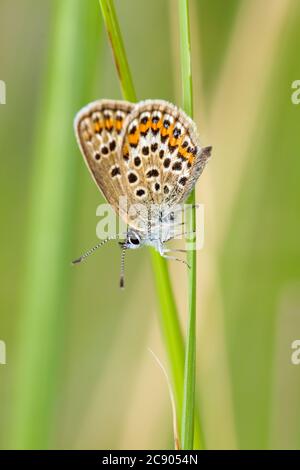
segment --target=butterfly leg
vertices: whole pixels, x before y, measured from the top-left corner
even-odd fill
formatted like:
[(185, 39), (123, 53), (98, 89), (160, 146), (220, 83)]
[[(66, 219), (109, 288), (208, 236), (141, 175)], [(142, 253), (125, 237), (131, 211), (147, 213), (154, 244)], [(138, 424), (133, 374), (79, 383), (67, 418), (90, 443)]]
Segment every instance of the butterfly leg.
[(196, 231), (194, 230), (190, 230), (192, 231), (187, 231), (177, 234), (180, 235), (184, 236), (188, 235), (192, 235), (196, 233)]
[(182, 249), (172, 249), (164, 248), (161, 254), (165, 259), (175, 260), (185, 264), (189, 269), (190, 267), (190, 265), (184, 260), (183, 260), (171, 255), (166, 254), (169, 253), (175, 253), (177, 252), (182, 253), (186, 253), (186, 250)]
[(174, 234), (168, 238), (164, 240), (164, 244), (165, 243), (171, 240), (180, 235), (181, 236), (183, 237), (187, 235), (191, 235), (190, 236), (196, 233), (196, 231), (186, 231), (186, 232)]
[(180, 259), (176, 257), (163, 254), (161, 256), (166, 259), (170, 260), (174, 260), (182, 263), (186, 265), (189, 269), (191, 268), (189, 264), (184, 260)]
[[(180, 222), (172, 224), (171, 227), (175, 233), (179, 228), (180, 231), (181, 229), (181, 227), (185, 227), (187, 225), (186, 222), (182, 221), (184, 222)], [(189, 230), (184, 232), (180, 232), (173, 234), (176, 235), (184, 235), (196, 233), (196, 232), (194, 229), (193, 231)], [(164, 223), (160, 228), (163, 233), (164, 228), (165, 229), (168, 229), (170, 226), (170, 224), (168, 223)]]
[(183, 249), (164, 249), (164, 253), (178, 252), (183, 253), (187, 253), (187, 250)]

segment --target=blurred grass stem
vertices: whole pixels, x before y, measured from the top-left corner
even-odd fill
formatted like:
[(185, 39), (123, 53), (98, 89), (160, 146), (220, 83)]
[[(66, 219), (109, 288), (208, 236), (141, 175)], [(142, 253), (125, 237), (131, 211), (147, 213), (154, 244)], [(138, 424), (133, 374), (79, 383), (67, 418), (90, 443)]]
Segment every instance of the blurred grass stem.
[(18, 352), (14, 391), (14, 406), (12, 412), (12, 428), (9, 437), (9, 447), (25, 449), (46, 449), (50, 446), (53, 418), (59, 395), (58, 386), (61, 370), (66, 306), (70, 276), (71, 243), (74, 236), (73, 229), (75, 219), (76, 195), (78, 190), (77, 171), (79, 160), (76, 156), (76, 145), (73, 130), (73, 121), (75, 113), (89, 97), (87, 91), (91, 82), (91, 75), (95, 69), (96, 56), (92, 47), (85, 47), (86, 42), (93, 45), (99, 32), (99, 27), (96, 22), (96, 10), (92, 3), (88, 5), (80, 0), (55, 0), (53, 7), (53, 25), (50, 50), (41, 105), (38, 115), (37, 123), (31, 199), (30, 204), (28, 243), (22, 307), (20, 318), (19, 336), (17, 340)]

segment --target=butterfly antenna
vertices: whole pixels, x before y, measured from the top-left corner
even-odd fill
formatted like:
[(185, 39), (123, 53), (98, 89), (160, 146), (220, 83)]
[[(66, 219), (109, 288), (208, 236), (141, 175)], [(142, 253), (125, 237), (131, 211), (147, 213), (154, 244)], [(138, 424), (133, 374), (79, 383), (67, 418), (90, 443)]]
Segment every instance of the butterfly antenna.
[(122, 244), (121, 247), (122, 250), (121, 255), (121, 265), (120, 282), (120, 288), (124, 289), (124, 284), (125, 262), (125, 256), (126, 248), (124, 244)]
[(92, 254), (99, 248), (108, 242), (108, 241), (113, 240), (116, 238), (114, 237), (108, 237), (108, 238), (102, 241), (78, 258), (72, 261), (73, 266), (74, 265), (79, 263), (83, 261), (89, 256)]

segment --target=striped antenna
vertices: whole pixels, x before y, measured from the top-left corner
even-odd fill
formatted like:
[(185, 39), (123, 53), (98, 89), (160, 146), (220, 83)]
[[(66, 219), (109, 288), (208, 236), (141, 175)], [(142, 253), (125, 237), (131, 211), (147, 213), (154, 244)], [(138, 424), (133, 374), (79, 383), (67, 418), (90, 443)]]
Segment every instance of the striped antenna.
[(73, 266), (74, 265), (79, 263), (83, 261), (89, 256), (92, 254), (99, 248), (111, 240), (115, 240), (117, 238), (113, 237), (108, 237), (108, 238), (102, 241), (78, 258), (72, 261)]
[(125, 263), (125, 256), (126, 248), (125, 244), (121, 244), (121, 250), (122, 248), (121, 257), (121, 266), (120, 283), (120, 288), (124, 289), (124, 281)]

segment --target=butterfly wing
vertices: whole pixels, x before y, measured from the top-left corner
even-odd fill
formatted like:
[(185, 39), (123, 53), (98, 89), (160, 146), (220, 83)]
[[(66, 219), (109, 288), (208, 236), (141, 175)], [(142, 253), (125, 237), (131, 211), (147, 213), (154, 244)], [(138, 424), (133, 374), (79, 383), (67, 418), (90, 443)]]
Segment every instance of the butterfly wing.
[(79, 111), (75, 119), (74, 124), (76, 137), (86, 164), (94, 180), (106, 199), (114, 208), (120, 214), (119, 197), (126, 194), (126, 188), (123, 183), (123, 178), (121, 177), (120, 158), (120, 153), (119, 151), (124, 121), (135, 105), (127, 101), (99, 100), (88, 105)]
[(181, 110), (169, 103), (161, 100), (147, 100), (136, 105), (125, 121), (122, 135), (121, 150), (122, 158), (121, 164), (124, 183), (127, 187), (126, 193), (130, 199), (129, 204), (159, 205), (163, 204), (172, 207), (185, 201), (203, 170), (211, 152), (211, 147), (202, 148), (198, 136), (195, 123)]

